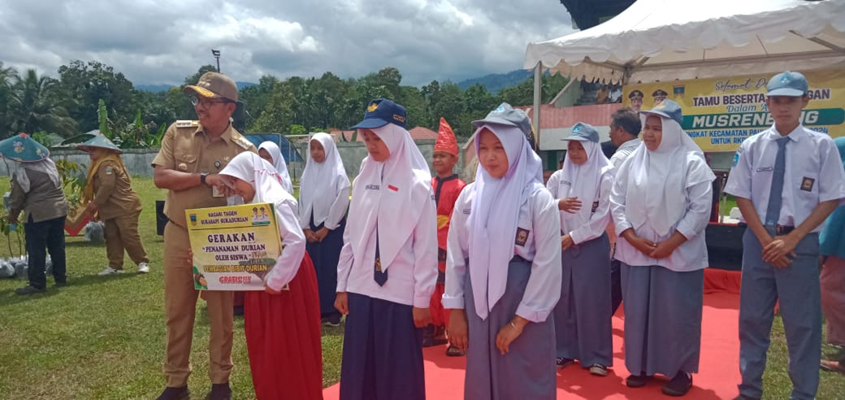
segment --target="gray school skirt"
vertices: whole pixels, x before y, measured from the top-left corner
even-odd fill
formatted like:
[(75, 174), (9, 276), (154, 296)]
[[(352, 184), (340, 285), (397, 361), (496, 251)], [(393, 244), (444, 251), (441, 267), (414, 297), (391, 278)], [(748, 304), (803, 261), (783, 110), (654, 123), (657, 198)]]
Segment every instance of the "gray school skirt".
[(660, 374), (673, 378), (678, 372), (697, 373), (699, 367), (703, 297), (703, 269), (689, 272), (675, 272), (660, 266), (630, 266), (623, 263), (621, 271), (624, 309), (625, 313), (624, 328), (625, 362), (627, 370), (636, 375), (649, 375)]
[(496, 346), (496, 337), (500, 329), (512, 320), (523, 297), (531, 272), (531, 262), (516, 256), (510, 262), (505, 293), (490, 312), (486, 320), (482, 320), (475, 311), (471, 281), (468, 273), (466, 277), (465, 306), (468, 322), (469, 338), (465, 385), (465, 400), (556, 399), (555, 337), (553, 315), (550, 314), (546, 321), (539, 323), (528, 323), (519, 337), (510, 344), (508, 353), (502, 356)]

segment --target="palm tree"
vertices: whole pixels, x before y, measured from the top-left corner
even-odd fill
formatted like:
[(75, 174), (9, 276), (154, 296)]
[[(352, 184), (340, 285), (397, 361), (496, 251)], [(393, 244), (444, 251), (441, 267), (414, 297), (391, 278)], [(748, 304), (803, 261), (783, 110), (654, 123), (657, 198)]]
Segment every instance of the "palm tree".
[(10, 122), (8, 116), (8, 107), (11, 89), (11, 81), (17, 74), (15, 70), (12, 67), (4, 68), (3, 62), (0, 61), (0, 139), (9, 136)]
[(9, 115), (13, 132), (26, 132), (31, 134), (40, 131), (54, 132), (62, 136), (69, 136), (74, 134), (76, 123), (69, 115), (64, 105), (64, 98), (58, 88), (58, 81), (47, 76), (38, 76), (35, 70), (29, 68), (23, 76), (14, 76), (9, 104)]

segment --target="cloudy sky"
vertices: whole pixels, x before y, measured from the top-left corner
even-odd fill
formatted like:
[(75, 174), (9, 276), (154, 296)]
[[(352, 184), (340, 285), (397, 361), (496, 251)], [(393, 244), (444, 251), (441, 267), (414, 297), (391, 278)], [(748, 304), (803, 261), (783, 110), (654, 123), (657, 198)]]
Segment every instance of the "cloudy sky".
[(569, 14), (558, 0), (501, 1), (497, 0), (309, 0), (302, 1), (237, 0), (0, 0), (0, 62), (20, 69), (31, 67), (57, 77), (56, 68), (74, 59), (101, 61), (124, 73), (136, 84), (178, 84), (201, 65), (215, 63), (210, 48), (221, 49), (221, 70), (239, 81), (257, 81), (264, 73), (283, 78), (290, 76), (319, 76), (327, 70), (344, 78), (361, 76), (388, 66), (400, 68), (404, 84), (421, 85), (434, 79), (458, 81), (491, 73), (501, 73), (520, 68), (527, 43), (565, 35), (573, 30)]

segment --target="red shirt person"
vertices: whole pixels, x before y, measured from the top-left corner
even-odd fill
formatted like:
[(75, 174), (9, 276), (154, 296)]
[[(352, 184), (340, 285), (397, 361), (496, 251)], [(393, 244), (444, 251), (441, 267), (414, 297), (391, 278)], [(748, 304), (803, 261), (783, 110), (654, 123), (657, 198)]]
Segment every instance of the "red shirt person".
[[(449, 318), (448, 313), (441, 304), (441, 298), (445, 289), (446, 247), (451, 215), (456, 201), (461, 192), (466, 185), (453, 171), (458, 159), (458, 148), (457, 141), (451, 127), (444, 118), (440, 118), (438, 137), (435, 144), (433, 158), (433, 168), (436, 173), (432, 178), (432, 189), (434, 193), (437, 209), (438, 227), (438, 264), (439, 276), (432, 299), (430, 308), (432, 317), (432, 323), (425, 333), (423, 345), (427, 347), (446, 343), (445, 330), (447, 322)], [(456, 348), (447, 350), (447, 355), (462, 355), (461, 351)]]

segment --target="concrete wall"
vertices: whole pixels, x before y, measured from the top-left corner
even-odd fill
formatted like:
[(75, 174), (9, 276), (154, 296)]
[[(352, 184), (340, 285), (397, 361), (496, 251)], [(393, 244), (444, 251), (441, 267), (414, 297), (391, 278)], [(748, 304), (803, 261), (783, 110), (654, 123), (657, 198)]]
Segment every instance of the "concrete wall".
[[(127, 169), (132, 176), (152, 177), (153, 171), (151, 164), (158, 152), (158, 148), (152, 149), (125, 149), (122, 157)], [(367, 155), (367, 151), (363, 142), (357, 142), (351, 143), (341, 142), (337, 144), (348, 175), (353, 178), (357, 175), (362, 161)], [(52, 150), (51, 157), (54, 161), (67, 160), (75, 162), (79, 164), (83, 174), (87, 171), (90, 160), (87, 154), (77, 150)], [(435, 140), (420, 140), (416, 142), (418, 147), (431, 166), (432, 157)], [(291, 176), (296, 179), (300, 178), (305, 166), (305, 162), (293, 162), (288, 164), (288, 169)], [(13, 161), (4, 160), (0, 164), (0, 175), (9, 177), (9, 167), (13, 167)], [(297, 143), (302, 158), (308, 158), (307, 143)]]
[[(151, 166), (152, 161), (159, 151), (157, 149), (130, 149), (124, 150), (122, 157), (127, 168), (131, 175), (136, 176), (141, 176), (152, 177), (153, 173), (153, 169)], [(83, 174), (87, 171), (87, 167), (90, 163), (90, 159), (86, 153), (75, 150), (52, 150), (50, 157), (53, 161), (63, 160), (67, 160), (75, 162), (80, 165)], [(0, 175), (9, 176), (9, 167), (13, 167), (14, 162), (4, 159), (0, 164)]]
[[(347, 174), (351, 179), (358, 175), (361, 163), (367, 155), (367, 151), (364, 142), (337, 142), (336, 144), (344, 164)], [(429, 164), (429, 168), (431, 168), (431, 164), (435, 140), (416, 140), (417, 146)], [(310, 157), (308, 153), (307, 143), (298, 143), (297, 145), (301, 156), (304, 158)], [(289, 170), (292, 176), (294, 176), (294, 172), (289, 162)], [(295, 175), (297, 178), (301, 176), (302, 168)]]

